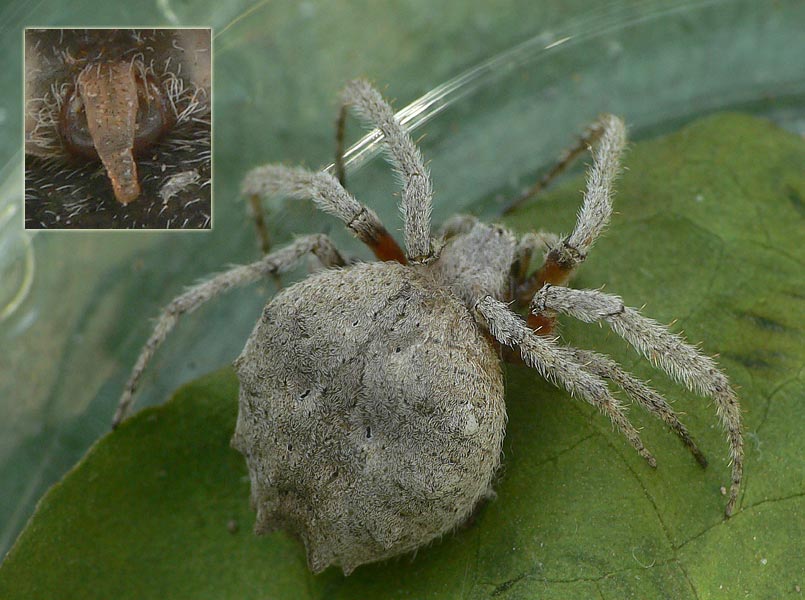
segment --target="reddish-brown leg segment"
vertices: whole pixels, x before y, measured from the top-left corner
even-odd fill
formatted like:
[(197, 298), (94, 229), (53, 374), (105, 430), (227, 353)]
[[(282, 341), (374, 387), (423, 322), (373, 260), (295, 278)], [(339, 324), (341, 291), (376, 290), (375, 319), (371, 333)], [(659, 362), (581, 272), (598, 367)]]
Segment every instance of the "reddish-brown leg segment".
[[(406, 256), (396, 241), (381, 224), (370, 232), (361, 231), (358, 236), (372, 251), (378, 260), (385, 261), (395, 261), (403, 264), (407, 264)], [(249, 201), (257, 232), (261, 250), (264, 255), (268, 253), (271, 247), (269, 235), (262, 205), (258, 194), (249, 194)]]
[[(523, 304), (528, 304), (536, 292), (546, 284), (559, 285), (565, 285), (579, 262), (567, 262), (562, 260), (560, 250), (553, 249), (548, 253), (542, 266), (533, 274), (518, 285), (517, 290), (517, 300)], [(530, 313), (527, 320), (529, 326), (537, 333), (541, 335), (552, 335), (556, 324), (556, 315), (552, 310), (538, 315)]]
[(381, 261), (395, 261), (403, 264), (407, 264), (407, 260), (405, 254), (396, 241), (386, 229), (384, 228), (377, 232), (377, 237), (365, 241), (376, 257)]

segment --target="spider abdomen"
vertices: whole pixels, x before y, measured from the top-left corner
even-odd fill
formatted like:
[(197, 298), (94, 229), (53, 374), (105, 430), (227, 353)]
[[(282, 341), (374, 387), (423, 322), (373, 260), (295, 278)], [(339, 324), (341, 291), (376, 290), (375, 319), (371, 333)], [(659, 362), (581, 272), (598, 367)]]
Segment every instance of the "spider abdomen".
[(233, 443), (246, 457), (252, 482), (252, 500), (257, 510), (257, 531), (287, 528), (304, 540), (311, 569), (317, 572), (334, 563), (349, 572), (362, 563), (377, 561), (416, 548), (459, 525), (488, 491), (499, 462), (505, 422), (502, 372), (497, 354), (462, 303), (421, 271), (395, 263), (367, 263), (340, 270), (323, 271), (285, 290), (268, 304), (236, 364), (241, 384), (239, 417)]

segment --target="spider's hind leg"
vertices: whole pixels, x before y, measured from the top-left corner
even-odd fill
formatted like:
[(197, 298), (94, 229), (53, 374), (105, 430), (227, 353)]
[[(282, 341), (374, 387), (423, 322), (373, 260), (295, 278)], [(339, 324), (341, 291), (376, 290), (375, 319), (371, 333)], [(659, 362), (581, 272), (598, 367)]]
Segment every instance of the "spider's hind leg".
[(344, 261), (330, 239), (321, 233), (295, 239), (293, 243), (270, 254), (251, 264), (233, 267), (189, 288), (169, 303), (163, 310), (158, 318), (153, 332), (141, 351), (122, 394), (112, 424), (114, 429), (128, 414), (133, 404), (133, 396), (143, 372), (159, 347), (176, 325), (180, 316), (192, 312), (204, 304), (231, 289), (249, 284), (264, 276), (284, 272), (293, 267), (300, 259), (309, 254), (314, 254), (326, 267), (343, 265)]

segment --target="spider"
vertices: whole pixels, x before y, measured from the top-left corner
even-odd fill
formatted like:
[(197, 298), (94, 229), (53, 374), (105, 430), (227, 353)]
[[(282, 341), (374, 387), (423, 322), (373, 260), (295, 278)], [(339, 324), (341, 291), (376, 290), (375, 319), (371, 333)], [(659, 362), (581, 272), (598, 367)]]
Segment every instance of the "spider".
[[(143, 369), (180, 317), (231, 288), (286, 271), (308, 254), (314, 254), (325, 268), (279, 292), (265, 308), (235, 365), (240, 384), (239, 411), (232, 445), (244, 455), (249, 469), (257, 534), (283, 527), (303, 539), (310, 569), (316, 573), (337, 564), (347, 575), (358, 566), (413, 550), (463, 523), (481, 499), (492, 495), (492, 480), (499, 465), (506, 421), (502, 359), (521, 361), (556, 385), (598, 408), (652, 468), (657, 463), (608, 387), (607, 380), (674, 431), (703, 467), (707, 463), (687, 430), (664, 398), (603, 354), (562, 345), (553, 333), (558, 312), (588, 322), (604, 321), (648, 359), (692, 391), (712, 398), (729, 441), (733, 475), (725, 515), (734, 512), (741, 482), (743, 451), (739, 403), (727, 380), (712, 361), (669, 330), (603, 291), (572, 289), (564, 285), (584, 259), (611, 216), (611, 190), (625, 143), (625, 126), (619, 118), (606, 114), (592, 130), (598, 139), (578, 220), (571, 235), (528, 234), (518, 238), (505, 228), (464, 216), (453, 217), (431, 238), (432, 186), (422, 156), (379, 92), (362, 79), (346, 86), (342, 102), (381, 132), (389, 159), (401, 179), (405, 253), (370, 208), (359, 203), (330, 173), (276, 165), (259, 166), (247, 175), (242, 189), (248, 194), (279, 194), (313, 201), (320, 209), (337, 217), (372, 250), (378, 261), (347, 264), (330, 239), (322, 234), (305, 236), (251, 264), (236, 266), (188, 289), (164, 309), (133, 370), (114, 417), (115, 426), (126, 416)], [(529, 275), (529, 262), (537, 252), (544, 252), (543, 265)], [(514, 303), (529, 312), (526, 320), (511, 308)]]

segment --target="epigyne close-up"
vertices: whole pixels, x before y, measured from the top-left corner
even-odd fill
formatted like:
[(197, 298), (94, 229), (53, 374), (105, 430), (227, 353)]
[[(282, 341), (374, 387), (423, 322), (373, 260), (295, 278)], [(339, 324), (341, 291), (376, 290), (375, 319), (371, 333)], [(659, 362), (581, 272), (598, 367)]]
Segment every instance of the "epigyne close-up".
[(141, 228), (209, 228), (211, 221), (211, 52), (210, 29), (25, 29), (25, 146), (26, 160), (25, 228), (126, 229)]
[[(805, 80), (797, 68), (805, 10), (794, 0), (767, 5), (740, 0), (667, 2), (405, 3), (236, 2), (117, 7), (86, 0), (69, 11), (52, 3), (3, 8), (2, 118), (12, 134), (3, 138), (0, 190), (0, 463), (0, 595), (4, 598), (380, 598), (775, 597), (800, 594), (805, 563), (796, 548), (805, 531), (801, 425), (803, 203), (805, 196)], [(204, 229), (209, 231), (51, 231), (55, 229)], [(212, 33), (206, 54), (194, 31)]]

